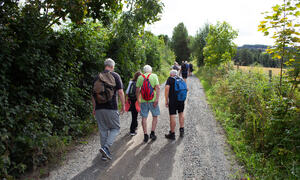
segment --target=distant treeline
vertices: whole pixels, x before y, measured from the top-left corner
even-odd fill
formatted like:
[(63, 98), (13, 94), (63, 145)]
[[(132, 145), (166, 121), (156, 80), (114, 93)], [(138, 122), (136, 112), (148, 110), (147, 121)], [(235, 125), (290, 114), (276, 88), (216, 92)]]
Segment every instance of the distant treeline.
[(253, 45), (246, 44), (237, 48), (240, 49), (263, 49), (264, 50), (268, 48), (268, 46), (266, 45), (257, 44)]
[(235, 63), (235, 64), (244, 65), (242, 66), (256, 65), (260, 65), (266, 67), (278, 67), (280, 66), (280, 62), (275, 59), (272, 59), (272, 56), (266, 52), (266, 50), (268, 46), (266, 45), (244, 45), (242, 46), (237, 48), (237, 51), (236, 55), (233, 59)]

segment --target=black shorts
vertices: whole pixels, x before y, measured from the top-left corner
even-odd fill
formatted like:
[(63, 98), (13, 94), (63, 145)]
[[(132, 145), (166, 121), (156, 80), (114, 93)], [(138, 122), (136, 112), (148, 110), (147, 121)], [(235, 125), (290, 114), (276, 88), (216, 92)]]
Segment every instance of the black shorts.
[(179, 101), (175, 103), (170, 103), (169, 106), (169, 114), (172, 115), (176, 115), (178, 110), (178, 113), (182, 113), (184, 110), (185, 102), (183, 101)]
[(189, 73), (185, 72), (187, 73), (182, 73), (182, 77), (183, 79), (187, 79), (187, 74)]

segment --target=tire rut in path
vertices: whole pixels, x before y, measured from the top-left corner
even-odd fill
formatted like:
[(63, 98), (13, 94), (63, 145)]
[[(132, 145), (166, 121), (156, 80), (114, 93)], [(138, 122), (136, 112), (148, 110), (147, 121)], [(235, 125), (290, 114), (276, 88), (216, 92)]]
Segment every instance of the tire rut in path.
[[(185, 138), (178, 138), (179, 125), (177, 119), (176, 134), (176, 141), (169, 141), (163, 137), (169, 130), (169, 117), (167, 108), (164, 105), (164, 86), (161, 87), (160, 106), (161, 112), (157, 126), (156, 134), (158, 138), (155, 142), (143, 143), (143, 134), (141, 126), (141, 119), (139, 116), (139, 122), (138, 135), (132, 138), (128, 134), (131, 117), (129, 113), (121, 116), (121, 132), (113, 146), (112, 151), (114, 159), (112, 161), (102, 162), (99, 150), (99, 138), (98, 134), (90, 138), (87, 144), (78, 146), (73, 152), (68, 155), (62, 165), (53, 170), (47, 179), (58, 179), (89, 180), (99, 179), (103, 180), (108, 179), (207, 179), (232, 179), (232, 174), (239, 172), (242, 168), (237, 165), (234, 160), (227, 160), (232, 156), (225, 156), (226, 147), (225, 138), (223, 131), (216, 121), (206, 101), (205, 94), (199, 80), (193, 76), (188, 78), (188, 88), (189, 88), (185, 111)], [(152, 117), (148, 117), (148, 129), (150, 130)]]

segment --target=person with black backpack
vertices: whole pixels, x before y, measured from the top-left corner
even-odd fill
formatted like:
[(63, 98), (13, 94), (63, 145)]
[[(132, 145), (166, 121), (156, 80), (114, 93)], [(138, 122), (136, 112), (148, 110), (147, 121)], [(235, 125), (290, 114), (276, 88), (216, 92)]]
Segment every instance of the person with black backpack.
[(177, 71), (175, 70), (171, 70), (170, 75), (166, 83), (165, 90), (165, 102), (166, 106), (169, 110), (170, 120), (170, 129), (169, 133), (164, 136), (168, 139), (175, 140), (175, 134), (176, 120), (175, 120), (177, 112), (178, 112), (179, 116), (179, 122), (180, 126), (179, 130), (180, 134), (180, 138), (184, 136), (184, 110), (185, 102), (187, 95), (187, 86), (184, 80), (181, 78), (177, 76)]
[(125, 98), (124, 94), (122, 81), (119, 75), (114, 71), (115, 63), (111, 58), (107, 58), (104, 63), (105, 69), (96, 76), (94, 80), (93, 87), (92, 101), (93, 105), (93, 113), (97, 121), (98, 126), (100, 135), (100, 142), (101, 146), (99, 150), (102, 155), (102, 160), (113, 159), (110, 152), (110, 148), (120, 131), (120, 120), (118, 108), (118, 104), (117, 97), (119, 97), (121, 102), (121, 115), (125, 110)]
[(130, 80), (128, 87), (126, 91), (126, 101), (129, 101), (130, 105), (129, 111), (131, 111), (132, 119), (130, 129), (130, 134), (131, 136), (135, 136), (137, 134), (136, 131), (136, 130), (138, 126), (137, 118), (138, 116), (138, 112), (135, 105), (137, 100), (136, 95), (136, 83), (138, 78), (141, 74), (141, 72), (136, 72), (132, 80)]

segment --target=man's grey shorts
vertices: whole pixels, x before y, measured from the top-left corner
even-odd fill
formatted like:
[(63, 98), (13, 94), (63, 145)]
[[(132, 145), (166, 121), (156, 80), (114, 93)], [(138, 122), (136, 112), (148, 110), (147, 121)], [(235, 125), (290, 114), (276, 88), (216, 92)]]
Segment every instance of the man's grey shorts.
[(153, 105), (154, 104), (153, 102), (149, 103), (145, 102), (146, 103), (141, 103), (141, 116), (145, 118), (149, 117), (148, 116), (149, 111), (151, 111), (153, 117), (154, 115), (154, 117), (160, 115), (160, 111), (159, 106), (158, 104), (155, 108)]

